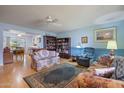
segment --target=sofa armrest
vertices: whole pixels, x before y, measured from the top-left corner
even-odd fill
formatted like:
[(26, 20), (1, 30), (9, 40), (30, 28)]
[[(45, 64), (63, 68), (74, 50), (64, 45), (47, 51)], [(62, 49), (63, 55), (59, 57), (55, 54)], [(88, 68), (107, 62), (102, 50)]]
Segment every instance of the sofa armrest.
[(34, 60), (33, 54), (30, 54), (31, 60), (31, 62), (36, 62), (35, 58)]
[(59, 56), (59, 54), (60, 53), (56, 52), (56, 56)]
[[(82, 88), (80, 87), (85, 88), (86, 87), (84, 82), (81, 82), (81, 79), (82, 81), (85, 77), (85, 75), (84, 77), (82, 73), (80, 74), (73, 80), (65, 87), (70, 88)], [(93, 73), (92, 73), (86, 72), (91, 75), (92, 74), (93, 76)]]
[(30, 55), (31, 59), (31, 68), (36, 69), (37, 63), (38, 62), (34, 59), (32, 54)]
[(65, 88), (79, 88), (78, 81), (77, 83), (77, 78), (75, 78), (75, 79), (70, 82), (70, 83), (65, 86)]

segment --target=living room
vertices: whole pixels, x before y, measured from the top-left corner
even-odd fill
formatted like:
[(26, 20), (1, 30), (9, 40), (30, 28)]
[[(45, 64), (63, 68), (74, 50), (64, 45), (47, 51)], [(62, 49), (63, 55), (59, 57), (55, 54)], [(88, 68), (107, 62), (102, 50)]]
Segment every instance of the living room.
[[(49, 6), (51, 5), (42, 6), (44, 5), (36, 6), (29, 5), (23, 6), (5, 6), (0, 6), (0, 60), (0, 87), (3, 88), (5, 87), (10, 88), (25, 88), (23, 87), (30, 88), (28, 87), (35, 88), (81, 88), (91, 88), (95, 87), (100, 88), (123, 88), (124, 86), (123, 79), (124, 81), (124, 63), (124, 46), (123, 42), (124, 26), (124, 5), (89, 5), (65, 6), (57, 5)], [(18, 61), (18, 55), (24, 57), (22, 61)], [(22, 50), (24, 52), (17, 52)], [(11, 51), (12, 55), (9, 55)]]

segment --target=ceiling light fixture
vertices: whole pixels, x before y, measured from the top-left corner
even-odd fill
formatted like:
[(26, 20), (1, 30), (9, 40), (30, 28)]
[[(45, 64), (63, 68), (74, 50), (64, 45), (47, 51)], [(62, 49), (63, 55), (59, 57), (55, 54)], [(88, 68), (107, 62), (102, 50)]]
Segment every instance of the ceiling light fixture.
[(16, 35), (19, 37), (20, 37), (23, 35), (21, 34)]

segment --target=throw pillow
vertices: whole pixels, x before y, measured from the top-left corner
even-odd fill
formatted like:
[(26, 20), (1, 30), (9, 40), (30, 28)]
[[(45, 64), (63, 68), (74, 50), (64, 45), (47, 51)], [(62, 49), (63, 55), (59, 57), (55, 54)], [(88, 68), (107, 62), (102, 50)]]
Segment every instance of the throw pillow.
[(38, 52), (41, 57), (41, 58), (45, 58), (49, 56), (49, 51), (47, 50), (42, 50), (38, 51)]
[(112, 60), (110, 56), (108, 55), (102, 55), (104, 56), (100, 56), (98, 60), (98, 63), (103, 65), (110, 66), (112, 62)]
[(105, 68), (95, 69), (95, 74), (96, 76), (100, 76), (108, 78), (110, 77), (111, 74), (112, 76), (113, 71), (114, 73), (115, 67), (108, 67), (110, 68)]

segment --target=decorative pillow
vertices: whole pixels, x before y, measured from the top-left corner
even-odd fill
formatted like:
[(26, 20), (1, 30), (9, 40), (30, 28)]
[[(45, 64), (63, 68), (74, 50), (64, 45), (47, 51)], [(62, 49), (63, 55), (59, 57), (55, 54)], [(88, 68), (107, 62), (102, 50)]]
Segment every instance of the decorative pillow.
[(112, 62), (112, 60), (110, 56), (108, 55), (103, 55), (105, 56), (100, 56), (98, 60), (98, 64), (99, 63), (103, 65), (110, 66), (110, 65)]
[(115, 69), (115, 67), (108, 67), (110, 68), (105, 68), (95, 69), (95, 75), (99, 76), (103, 76), (103, 77), (107, 76), (107, 74), (113, 73)]
[(50, 56), (49, 55), (49, 51), (45, 50), (42, 52), (42, 56), (43, 55), (46, 57)]
[(40, 54), (41, 58), (44, 58), (49, 56), (49, 51), (47, 50), (41, 50), (37, 52)]

